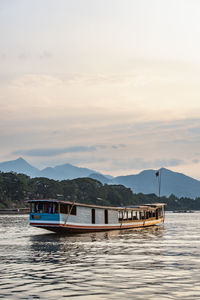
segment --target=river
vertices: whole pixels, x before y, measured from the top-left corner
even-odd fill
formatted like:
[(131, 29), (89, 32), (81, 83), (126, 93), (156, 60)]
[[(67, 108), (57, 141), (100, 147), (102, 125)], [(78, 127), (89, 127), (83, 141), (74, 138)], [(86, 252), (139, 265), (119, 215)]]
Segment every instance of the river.
[(117, 231), (66, 236), (60, 236), (41, 229), (29, 227), (27, 215), (0, 215), (0, 299), (47, 299), (52, 300), (69, 298), (74, 299), (153, 299), (200, 299), (200, 212), (193, 213), (167, 213), (164, 226), (157, 226), (144, 229), (127, 231)]

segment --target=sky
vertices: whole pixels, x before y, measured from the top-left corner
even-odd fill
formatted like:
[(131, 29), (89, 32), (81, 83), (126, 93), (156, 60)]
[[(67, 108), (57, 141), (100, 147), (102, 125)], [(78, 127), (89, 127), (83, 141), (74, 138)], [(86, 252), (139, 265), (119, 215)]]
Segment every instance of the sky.
[(0, 0), (0, 161), (12, 160), (21, 157), (40, 169), (66, 163), (89, 168), (112, 176), (134, 174), (146, 169), (157, 169), (164, 167), (200, 179), (200, 17), (200, 0), (47, 0)]

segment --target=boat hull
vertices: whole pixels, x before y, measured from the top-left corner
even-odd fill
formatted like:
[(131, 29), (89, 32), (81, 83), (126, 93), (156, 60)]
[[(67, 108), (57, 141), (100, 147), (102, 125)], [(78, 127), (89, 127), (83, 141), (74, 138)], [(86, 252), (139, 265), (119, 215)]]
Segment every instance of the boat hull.
[(31, 227), (32, 226), (41, 228), (55, 232), (68, 233), (72, 233), (97, 232), (104, 231), (130, 229), (142, 228), (162, 224), (164, 221), (163, 217), (158, 219), (152, 220), (144, 220), (132, 223), (128, 223), (108, 224), (78, 224), (73, 223), (67, 224), (60, 224), (41, 222), (30, 222)]

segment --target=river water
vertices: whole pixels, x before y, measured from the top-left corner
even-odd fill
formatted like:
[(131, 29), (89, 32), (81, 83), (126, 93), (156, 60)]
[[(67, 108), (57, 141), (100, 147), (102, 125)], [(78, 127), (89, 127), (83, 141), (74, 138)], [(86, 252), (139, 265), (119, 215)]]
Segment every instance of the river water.
[(0, 299), (67, 299), (154, 299), (200, 299), (200, 213), (166, 213), (166, 218), (164, 226), (157, 226), (145, 229), (126, 231), (115, 231), (104, 233), (81, 234), (72, 236), (60, 236), (38, 228), (33, 228), (28, 225), (28, 216), (23, 215), (7, 216), (0, 216)]

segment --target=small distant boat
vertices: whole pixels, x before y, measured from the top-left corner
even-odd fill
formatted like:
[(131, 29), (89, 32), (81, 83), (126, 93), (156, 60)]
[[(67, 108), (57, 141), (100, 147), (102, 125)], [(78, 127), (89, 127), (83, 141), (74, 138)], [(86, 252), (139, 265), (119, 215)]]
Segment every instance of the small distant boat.
[(29, 200), (30, 206), (30, 225), (36, 227), (43, 228), (55, 232), (91, 232), (113, 230), (131, 229), (156, 225), (164, 222), (164, 204), (157, 203), (131, 207), (112, 207), (92, 205), (77, 203), (54, 199), (42, 199), (40, 200)]

